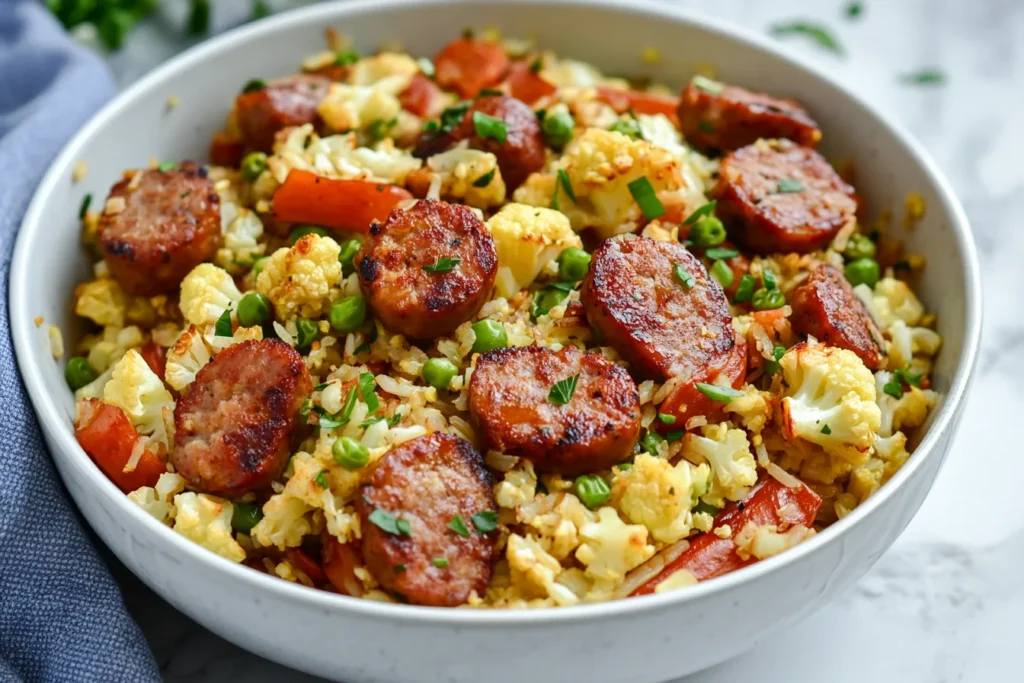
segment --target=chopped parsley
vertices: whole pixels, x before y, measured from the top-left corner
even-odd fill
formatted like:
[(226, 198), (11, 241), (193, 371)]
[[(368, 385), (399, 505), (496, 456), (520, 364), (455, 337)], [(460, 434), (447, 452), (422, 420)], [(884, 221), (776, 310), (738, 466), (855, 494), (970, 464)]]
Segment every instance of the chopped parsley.
[(749, 302), (753, 295), (755, 287), (755, 280), (753, 276), (749, 274), (744, 274), (741, 278), (733, 299), (733, 303), (742, 303)]
[(495, 176), (496, 170), (497, 169), (493, 169), (488, 172), (482, 175), (475, 180), (472, 184), (475, 187), (480, 188), (484, 188), (488, 186), (491, 182)]
[(673, 267), (673, 272), (676, 278), (683, 284), (686, 289), (691, 289), (696, 283), (695, 277), (690, 273), (679, 263), (675, 263)]
[(553, 404), (558, 405), (563, 405), (568, 404), (576, 390), (579, 378), (578, 372), (577, 374), (559, 381), (554, 384), (551, 388), (548, 395), (548, 401)]
[(821, 25), (808, 22), (797, 21), (795, 22), (777, 24), (771, 27), (771, 34), (778, 37), (802, 36), (816, 43), (824, 49), (838, 55), (842, 55), (844, 51), (840, 43), (827, 28)]
[(664, 439), (670, 443), (674, 443), (680, 439), (685, 435), (686, 431), (685, 429), (678, 429), (667, 432)]
[(661, 201), (659, 200), (651, 183), (646, 176), (642, 176), (628, 184), (628, 188), (634, 199), (640, 207), (646, 219), (651, 221), (667, 213)]
[(428, 124), (435, 124), (430, 128), (425, 127), (429, 131), (444, 133), (450, 132), (461, 123), (466, 113), (471, 105), (471, 101), (462, 101), (443, 110), (441, 113), (438, 121), (429, 121)]
[[(703, 217), (711, 216), (716, 206), (716, 200), (712, 200), (693, 211), (684, 221), (683, 225), (689, 226), (694, 224)], [(712, 258), (717, 258), (710, 255), (708, 256)]]
[(701, 121), (698, 125), (699, 130), (706, 133), (710, 134), (715, 132), (714, 126), (710, 123), (706, 121)]
[(776, 190), (779, 194), (800, 192), (805, 189), (802, 183), (794, 179), (786, 178), (779, 180)]
[(345, 66), (353, 64), (359, 61), (360, 57), (359, 53), (353, 50), (344, 50), (336, 53), (334, 65), (339, 66)]
[(397, 413), (390, 418), (382, 417), (384, 416), (370, 418), (362, 422), (358, 425), (360, 429), (365, 429), (378, 422), (386, 421), (389, 427), (394, 426), (402, 419), (402, 415)]
[(538, 57), (530, 64), (529, 68), (532, 73), (539, 73), (543, 67), (543, 62), (541, 57)]
[(408, 520), (397, 518), (382, 508), (375, 508), (368, 517), (369, 521), (382, 530), (393, 535), (400, 536), (411, 536), (411, 528)]
[(471, 521), (473, 525), (480, 534), (485, 534), (495, 530), (497, 527), (497, 514), (495, 511), (486, 510), (471, 515)]
[(493, 89), (489, 88), (482, 88), (478, 93), (476, 97), (477, 99), (485, 97), (494, 96), (503, 96), (506, 94), (500, 90)]
[(827, 435), (831, 435), (832, 431), (828, 425), (829, 424), (826, 424), (821, 428), (820, 433), (827, 436)]
[(321, 470), (315, 478), (315, 483), (322, 488), (327, 488), (327, 483), (324, 476), (327, 472), (327, 470)]
[(903, 398), (904, 390), (904, 386), (915, 387), (920, 387), (922, 377), (921, 374), (908, 371), (904, 369), (898, 369), (894, 371), (891, 379), (883, 385), (883, 392), (897, 399)]
[(664, 424), (670, 425), (675, 423), (677, 419), (676, 416), (658, 412), (660, 413), (657, 414), (658, 419)]
[(856, 19), (862, 15), (864, 8), (862, 2), (850, 2), (845, 9), (846, 16), (851, 19)]
[(359, 375), (358, 382), (358, 387), (360, 396), (367, 407), (370, 414), (374, 413), (380, 408), (380, 403), (375, 391), (375, 379), (372, 373), (368, 372), (364, 372)]
[(242, 93), (246, 94), (262, 90), (266, 87), (266, 81), (262, 79), (251, 79), (242, 87)]
[(459, 515), (455, 515), (450, 521), (447, 526), (451, 530), (463, 537), (469, 537), (470, 533), (463, 518)]
[(458, 258), (439, 257), (433, 264), (427, 265), (422, 268), (424, 271), (436, 273), (446, 273), (452, 271), (462, 260)]
[(447, 558), (441, 557), (437, 557), (432, 559), (432, 564), (436, 567), (441, 568), (445, 568), (449, 566), (449, 562)]
[(227, 309), (218, 318), (215, 325), (215, 336), (226, 337), (232, 337), (233, 333), (231, 319), (231, 309)]
[(406, 565), (402, 564), (401, 564), (393, 566), (393, 571), (396, 573), (402, 573), (406, 571), (407, 569)]
[(479, 111), (474, 111), (472, 115), (472, 119), (477, 135), (482, 138), (494, 140), (499, 143), (505, 143), (507, 138), (508, 130), (508, 124), (503, 120), (490, 116)]
[(776, 344), (773, 348), (771, 360), (765, 360), (763, 365), (765, 373), (771, 375), (777, 373), (780, 367), (779, 362), (784, 355), (787, 349), (784, 346)]
[(696, 383), (696, 388), (702, 393), (712, 400), (717, 402), (728, 403), (736, 398), (744, 396), (743, 392), (733, 388), (703, 383)]
[(397, 118), (393, 118), (389, 120), (380, 119), (371, 123), (367, 130), (370, 137), (373, 141), (379, 141), (383, 140), (389, 136), (392, 129), (397, 123)]

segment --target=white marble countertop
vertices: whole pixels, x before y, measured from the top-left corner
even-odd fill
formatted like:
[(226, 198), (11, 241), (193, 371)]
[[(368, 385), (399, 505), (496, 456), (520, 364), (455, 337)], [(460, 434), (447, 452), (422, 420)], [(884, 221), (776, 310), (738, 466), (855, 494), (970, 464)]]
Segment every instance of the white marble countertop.
[[(807, 620), (772, 637), (744, 656), (688, 679), (688, 683), (715, 683), (766, 678), (794, 683), (848, 683), (871, 680), (907, 683), (1019, 680), (1020, 615), (1024, 613), (1024, 591), (1018, 576), (1024, 561), (1024, 507), (1010, 490), (1005, 498), (994, 486), (1024, 479), (1024, 463), (1011, 432), (1024, 406), (1012, 384), (1019, 372), (1012, 360), (1024, 337), (1024, 323), (997, 304), (1024, 286), (1019, 256), (1024, 253), (1024, 166), (1017, 160), (1024, 148), (1024, 3), (1019, 0), (864, 0), (865, 13), (855, 22), (845, 18), (845, 2), (820, 0), (676, 0), (681, 4), (762, 31), (777, 21), (799, 18), (817, 19), (833, 28), (847, 51), (843, 60), (797, 38), (786, 41), (786, 48), (812, 57), (881, 108), (896, 116), (930, 151), (947, 174), (971, 217), (982, 261), (987, 304), (981, 365), (960, 432), (931, 494), (905, 533), (863, 580), (836, 601)], [(244, 681), (315, 681), (232, 646), (184, 617), (127, 575), (123, 577), (126, 599), (148, 637), (167, 681), (184, 683)], [(132, 80), (182, 46), (166, 38), (166, 28), (185, 10), (175, 6), (133, 36), (126, 51), (110, 60), (122, 83)], [(939, 67), (948, 78), (942, 87), (907, 87), (896, 76), (925, 67)], [(245, 0), (217, 0), (215, 23), (221, 27), (244, 16)], [(271, 0), (276, 8), (296, 3)]]

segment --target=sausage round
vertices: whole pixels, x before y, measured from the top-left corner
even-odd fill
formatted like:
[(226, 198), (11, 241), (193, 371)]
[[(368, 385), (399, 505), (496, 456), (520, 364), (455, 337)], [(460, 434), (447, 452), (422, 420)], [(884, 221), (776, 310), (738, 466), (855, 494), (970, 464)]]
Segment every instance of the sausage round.
[(497, 256), (493, 238), (477, 215), (467, 207), (441, 201), (421, 200), (410, 209), (393, 211), (384, 224), (371, 224), (370, 233), (355, 257), (361, 287), (377, 318), (389, 329), (412, 338), (423, 339), (446, 335), (475, 314), (490, 296), (497, 272)]
[(316, 108), (327, 94), (331, 81), (327, 76), (314, 74), (297, 74), (265, 84), (263, 88), (239, 95), (235, 102), (235, 113), (238, 126), (248, 147), (265, 152), (272, 152), (276, 133), (282, 129), (312, 123), (319, 127), (321, 122)]
[(717, 201), (717, 214), (726, 224), (735, 239), (749, 249), (762, 254), (784, 252), (806, 253), (825, 247), (844, 225), (855, 219), (858, 203), (854, 188), (843, 181), (827, 161), (815, 151), (787, 140), (761, 141), (733, 152), (721, 162), (719, 179), (711, 194)]
[(736, 86), (717, 84), (713, 87), (705, 86), (699, 81), (693, 81), (683, 89), (678, 108), (680, 127), (686, 141), (699, 149), (706, 150), (731, 151), (753, 143), (759, 139), (787, 138), (805, 146), (813, 147), (821, 140), (821, 132), (816, 123), (798, 103), (792, 100), (776, 98), (764, 93), (750, 91)]
[[(605, 469), (628, 458), (638, 437), (640, 425), (640, 408), (637, 386), (627, 372), (597, 352), (586, 353), (571, 345), (556, 351), (537, 346), (502, 348), (485, 353), (478, 358), (471, 380), (469, 405), (471, 413), (481, 428), (487, 445), (504, 453), (529, 458), (540, 471), (574, 475)], [(553, 385), (574, 377), (577, 382), (568, 402), (560, 405), (548, 400)]]
[[(482, 597), (489, 581), (497, 540), (497, 533), (482, 533), (474, 525), (472, 516), (482, 513), (497, 514), (497, 508), (492, 492), (492, 481), (481, 456), (466, 440), (436, 432), (412, 440), (393, 449), (377, 464), (356, 500), (356, 507), (361, 519), (363, 557), (366, 567), (383, 588), (414, 604), (451, 607), (464, 604), (473, 592)], [(379, 517), (385, 527), (389, 519), (400, 524), (397, 535), (395, 527), (382, 528)], [(469, 535), (462, 535), (451, 527), (459, 527), (457, 517)]]
[(457, 91), (462, 98), (471, 98), (476, 96), (482, 88), (498, 83), (504, 76), (509, 66), (509, 60), (502, 45), (499, 43), (464, 37), (453, 40), (437, 53), (434, 59), (436, 81), (441, 87)]
[[(624, 234), (604, 241), (593, 254), (589, 271), (583, 282), (581, 296), (589, 321), (604, 341), (616, 349), (640, 375), (660, 380), (676, 377), (689, 379), (719, 367), (725, 362), (734, 343), (729, 305), (720, 285), (710, 277), (700, 261), (679, 244)], [(692, 278), (692, 287), (680, 281), (677, 272)]]
[(112, 275), (126, 293), (136, 296), (153, 296), (175, 291), (184, 277), (198, 264), (213, 257), (221, 241), (220, 200), (205, 169), (190, 162), (183, 162), (176, 169), (165, 171), (153, 169), (127, 172), (122, 180), (113, 186), (99, 221), (98, 240), (105, 261)]
[(292, 440), (303, 433), (299, 413), (302, 404), (312, 392), (313, 383), (301, 356), (287, 344), (274, 338), (233, 344), (220, 352), (198, 372), (195, 379), (185, 390), (175, 409), (175, 446), (170, 455), (170, 462), (191, 487), (208, 493), (230, 497), (265, 488), (281, 473), (287, 464)]
[(853, 351), (871, 371), (883, 368), (886, 360), (880, 332), (847, 280), (839, 270), (828, 264), (820, 264), (805, 281), (790, 293), (790, 304), (793, 311), (790, 320), (794, 330), (802, 334), (812, 336), (825, 344)]

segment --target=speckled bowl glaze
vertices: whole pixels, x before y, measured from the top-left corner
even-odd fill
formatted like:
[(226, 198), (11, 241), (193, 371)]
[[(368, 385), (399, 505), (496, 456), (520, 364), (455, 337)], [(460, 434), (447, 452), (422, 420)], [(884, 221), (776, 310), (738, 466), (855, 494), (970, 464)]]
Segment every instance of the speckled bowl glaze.
[[(12, 264), (10, 309), (18, 361), (46, 439), (65, 484), (92, 527), (128, 567), (177, 608), (224, 637), (263, 656), (311, 673), (355, 683), (374, 681), (590, 681), (660, 681), (705, 668), (740, 653), (775, 630), (808, 615), (861, 577), (903, 530), (931, 487), (955, 431), (977, 354), (981, 323), (979, 270), (967, 220), (945, 179), (909, 135), (811, 66), (782, 55), (759, 36), (657, 2), (634, 0), (592, 0), (451, 2), (442, 0), (358, 0), (307, 8), (244, 27), (198, 46), (155, 71), (111, 102), (65, 148), (41, 184), (24, 221)], [(935, 368), (934, 384), (944, 395), (909, 462), (883, 489), (850, 515), (797, 548), (727, 576), (680, 591), (617, 602), (541, 611), (444, 610), (360, 601), (294, 585), (229, 562), (184, 539), (137, 508), (105, 478), (76, 443), (71, 425), (74, 403), (35, 317), (60, 325), (70, 340), (79, 332), (69, 307), (70, 291), (91, 272), (89, 259), (79, 247), (77, 209), (86, 192), (102, 198), (123, 169), (147, 164), (148, 159), (204, 158), (209, 137), (222, 123), (238, 86), (251, 78), (284, 75), (295, 69), (301, 57), (321, 48), (323, 29), (331, 24), (354, 38), (357, 49), (371, 51), (384, 41), (398, 40), (413, 54), (430, 55), (465, 27), (499, 26), (506, 35), (536, 37), (543, 46), (592, 63), (607, 72), (645, 74), (676, 87), (701, 63), (713, 63), (724, 80), (798, 98), (823, 125), (825, 155), (856, 160), (860, 190), (871, 211), (901, 207), (906, 192), (920, 192), (929, 207), (923, 223), (907, 236), (909, 249), (925, 254), (929, 264), (917, 288), (930, 310), (935, 311), (945, 344)], [(89, 176), (73, 185), (72, 166), (81, 158), (89, 163)], [(639, 58), (644, 47), (658, 48), (663, 59), (652, 67)], [(176, 109), (166, 106), (170, 95), (180, 98)]]

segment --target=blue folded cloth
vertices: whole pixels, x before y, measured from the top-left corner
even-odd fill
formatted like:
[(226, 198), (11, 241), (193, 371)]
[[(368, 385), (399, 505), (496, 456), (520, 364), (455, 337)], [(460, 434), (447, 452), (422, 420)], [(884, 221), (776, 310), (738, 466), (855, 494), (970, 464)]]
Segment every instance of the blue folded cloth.
[(114, 92), (113, 80), (101, 60), (72, 41), (41, 3), (34, 0), (0, 0), (0, 283), (0, 432), (0, 681), (159, 681), (157, 666), (139, 629), (126, 612), (120, 591), (92, 545), (55, 472), (14, 362), (8, 311), (8, 277), (15, 236), (32, 193), (52, 159), (69, 138)]

